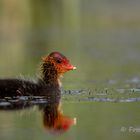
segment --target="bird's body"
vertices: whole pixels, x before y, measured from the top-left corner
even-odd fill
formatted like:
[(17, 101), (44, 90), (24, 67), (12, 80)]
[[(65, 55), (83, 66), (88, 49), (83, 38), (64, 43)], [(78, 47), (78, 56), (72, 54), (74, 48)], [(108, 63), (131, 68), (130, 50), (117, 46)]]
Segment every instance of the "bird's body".
[(31, 95), (35, 96), (39, 96), (43, 95), (44, 96), (48, 95), (51, 96), (49, 94), (53, 95), (57, 94), (56, 95), (60, 94), (60, 83), (59, 83), (61, 75), (67, 71), (75, 69), (75, 67), (71, 65), (66, 57), (61, 54), (57, 52), (54, 52), (49, 55), (50, 56), (45, 57), (42, 59), (43, 61), (41, 65), (42, 77), (34, 81), (22, 79), (0, 79), (0, 98), (6, 97), (21, 96), (31, 96)]

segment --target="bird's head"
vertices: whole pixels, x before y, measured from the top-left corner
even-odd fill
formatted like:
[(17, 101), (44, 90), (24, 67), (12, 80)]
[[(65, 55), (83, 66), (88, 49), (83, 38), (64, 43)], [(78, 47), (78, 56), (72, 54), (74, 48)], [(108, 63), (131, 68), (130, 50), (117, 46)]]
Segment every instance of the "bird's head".
[(54, 66), (54, 67), (58, 74), (62, 74), (66, 72), (71, 70), (75, 70), (76, 68), (77, 67), (73, 66), (65, 56), (58, 52), (54, 52), (50, 53), (47, 57), (44, 57), (42, 58), (44, 63), (49, 63)]

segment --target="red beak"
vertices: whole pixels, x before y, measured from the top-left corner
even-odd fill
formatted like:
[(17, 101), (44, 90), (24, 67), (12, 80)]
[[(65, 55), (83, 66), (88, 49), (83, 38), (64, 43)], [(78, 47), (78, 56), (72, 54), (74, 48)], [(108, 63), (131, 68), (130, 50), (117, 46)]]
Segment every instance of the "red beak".
[(68, 64), (64, 66), (66, 70), (75, 70), (78, 69), (74, 66), (70, 64)]

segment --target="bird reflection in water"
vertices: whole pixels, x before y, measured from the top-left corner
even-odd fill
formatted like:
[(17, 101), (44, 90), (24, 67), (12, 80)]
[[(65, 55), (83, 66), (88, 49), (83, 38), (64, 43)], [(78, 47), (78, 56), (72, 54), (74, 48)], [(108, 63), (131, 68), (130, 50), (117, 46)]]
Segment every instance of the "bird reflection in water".
[(0, 110), (17, 110), (29, 108), (35, 105), (39, 106), (39, 108), (42, 112), (42, 119), (43, 125), (45, 129), (45, 131), (50, 133), (53, 134), (61, 134), (67, 131), (72, 127), (70, 126), (76, 125), (76, 118), (71, 118), (67, 116), (66, 117), (63, 113), (62, 105), (60, 101), (60, 96), (56, 96), (53, 92), (53, 95), (45, 97), (37, 96), (39, 97), (22, 96), (15, 98), (11, 99), (13, 98), (0, 99)]
[(43, 110), (43, 121), (44, 127), (48, 132), (55, 133), (55, 134), (58, 133), (62, 133), (67, 131), (71, 126), (76, 124), (76, 118), (71, 118), (67, 116), (64, 115), (63, 112), (62, 108), (61, 103), (57, 104), (58, 103), (50, 103), (46, 105)]

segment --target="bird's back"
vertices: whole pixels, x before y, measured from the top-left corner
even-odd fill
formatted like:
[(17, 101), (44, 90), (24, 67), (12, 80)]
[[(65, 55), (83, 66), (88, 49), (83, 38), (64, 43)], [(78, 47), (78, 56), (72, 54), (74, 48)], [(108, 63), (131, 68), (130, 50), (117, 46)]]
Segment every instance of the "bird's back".
[(34, 91), (35, 92), (38, 88), (38, 87), (37, 83), (36, 83), (32, 81), (25, 80), (19, 79), (0, 79), (0, 97), (9, 97), (16, 96), (20, 96), (24, 95), (22, 96), (32, 95)]

